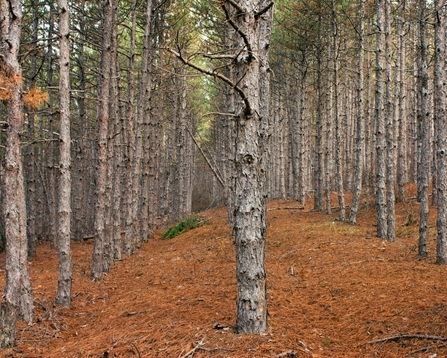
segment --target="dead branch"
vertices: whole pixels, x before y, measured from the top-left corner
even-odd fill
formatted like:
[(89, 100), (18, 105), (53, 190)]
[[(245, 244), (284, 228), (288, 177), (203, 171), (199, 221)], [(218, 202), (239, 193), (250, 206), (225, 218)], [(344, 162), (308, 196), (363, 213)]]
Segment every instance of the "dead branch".
[(179, 59), (186, 65), (206, 75), (221, 79), (225, 83), (231, 86), (241, 97), (245, 105), (246, 109), (246, 113), (252, 113), (251, 105), (246, 95), (242, 89), (235, 84), (227, 77), (221, 73), (214, 70), (207, 69), (199, 66), (191, 62), (187, 59), (183, 57), (179, 48), (179, 52), (178, 52), (170, 48), (166, 49)]
[(297, 352), (293, 350), (290, 350), (283, 352), (276, 355), (276, 357), (280, 358), (281, 357), (296, 357), (297, 353)]
[(237, 3), (232, 0), (226, 0), (226, 2), (233, 6), (237, 11), (238, 14), (240, 14), (244, 12), (242, 8)]
[(225, 13), (226, 19), (227, 21), (233, 28), (242, 38), (246, 46), (249, 57), (247, 60), (249, 62), (252, 60), (253, 56), (253, 52), (250, 44), (248, 40), (247, 36), (234, 22), (231, 18), (226, 7), (224, 3), (222, 3), (222, 7)]
[(274, 4), (273, 0), (272, 2), (269, 3), (266, 7), (259, 11), (255, 14), (255, 19), (257, 19), (268, 11)]
[(136, 351), (138, 358), (142, 357), (141, 356), (141, 354), (137, 346), (133, 343), (129, 343)]
[(194, 142), (197, 147), (198, 148), (209, 167), (214, 174), (217, 179), (222, 186), (223, 187), (225, 187), (225, 184), (223, 180), (220, 176), (217, 171), (213, 166), (206, 155), (205, 154), (195, 138), (187, 126), (186, 129), (190, 135)]
[(281, 259), (289, 255), (290, 254), (294, 253), (295, 252), (300, 250), (298, 249), (295, 249), (291, 250), (285, 253), (278, 258)]
[(193, 357), (195, 351), (201, 348), (206, 337), (205, 335), (200, 341), (196, 342), (195, 346), (190, 350), (181, 356), (180, 358), (184, 358)]
[(385, 343), (389, 341), (394, 341), (402, 339), (421, 339), (432, 340), (447, 341), (447, 337), (436, 336), (424, 334), (400, 334), (392, 336), (391, 336), (380, 339), (375, 340), (366, 342), (365, 344)]
[(304, 206), (288, 206), (284, 207), (279, 207), (271, 208), (267, 209), (267, 211), (280, 210), (304, 210)]

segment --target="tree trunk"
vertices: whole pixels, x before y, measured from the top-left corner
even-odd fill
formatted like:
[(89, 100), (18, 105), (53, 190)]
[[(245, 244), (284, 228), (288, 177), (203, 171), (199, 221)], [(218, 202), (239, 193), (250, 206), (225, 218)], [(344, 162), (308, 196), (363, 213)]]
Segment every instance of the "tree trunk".
[(332, 28), (333, 34), (332, 38), (334, 51), (333, 72), (334, 90), (334, 110), (335, 132), (335, 154), (336, 176), (336, 184), (338, 196), (338, 202), (340, 210), (339, 214), (339, 218), (341, 222), (346, 221), (343, 179), (343, 168), (341, 154), (342, 147), (341, 132), (342, 131), (339, 107), (339, 68), (338, 33), (337, 17), (334, 0), (332, 0)]
[(434, 102), (435, 110), (435, 120), (437, 123), (437, 138), (438, 142), (437, 153), (437, 185), (438, 204), (437, 219), (437, 242), (436, 263), (445, 265), (447, 262), (447, 120), (445, 110), (447, 99), (446, 70), (447, 70), (445, 62), (446, 60), (447, 6), (445, 1), (441, 0), (435, 0), (435, 6), (436, 10), (435, 15), (435, 92)]
[(19, 61), (19, 53), (22, 19), (21, 0), (10, 0), (6, 2), (0, 0), (0, 8), (4, 14), (10, 14), (6, 18), (6, 22), (9, 23), (8, 31), (6, 38), (2, 36), (1, 41), (2, 56), (0, 66), (4, 76), (9, 79), (9, 97), (7, 103), (7, 112), (8, 124), (6, 136), (6, 149), (3, 181), (3, 214), (5, 226), (6, 246), (6, 280), (0, 312), (0, 347), (9, 347), (15, 343), (15, 330), (16, 317), (21, 318), (31, 323), (33, 317), (33, 300), (28, 271), (28, 260), (26, 226), (26, 209), (24, 183), (22, 168), (22, 157), (20, 139), (23, 129), (22, 70)]
[(357, 214), (359, 206), (362, 187), (363, 165), (364, 132), (364, 105), (363, 101), (364, 97), (363, 93), (364, 89), (364, 73), (363, 69), (364, 63), (364, 10), (365, 0), (359, 0), (359, 9), (358, 14), (359, 18), (358, 39), (358, 62), (357, 107), (356, 132), (354, 181), (353, 186), (353, 197), (350, 210), (349, 223), (353, 225), (356, 225)]
[(385, 107), (386, 129), (387, 156), (386, 161), (386, 176), (387, 198), (387, 240), (391, 242), (395, 240), (395, 194), (394, 189), (395, 181), (394, 177), (395, 165), (395, 156), (394, 123), (393, 108), (392, 87), (391, 52), (391, 37), (390, 0), (385, 0), (385, 56), (386, 60), (385, 81)]
[[(236, 196), (234, 225), (233, 229), (236, 243), (236, 272), (238, 284), (237, 311), (236, 330), (240, 333), (249, 333), (264, 332), (267, 327), (267, 302), (266, 291), (265, 246), (266, 223), (264, 161), (264, 147), (267, 136), (266, 118), (268, 107), (264, 107), (269, 95), (268, 87), (261, 90), (261, 85), (267, 85), (268, 77), (268, 62), (260, 61), (267, 58), (270, 39), (272, 12), (271, 6), (262, 7), (263, 3), (252, 0), (245, 0), (238, 3), (239, 16), (233, 19), (229, 17), (226, 5), (223, 4), (227, 19), (240, 34), (239, 47), (240, 51), (236, 60), (237, 91), (241, 97), (243, 104), (238, 109), (236, 152)], [(260, 8), (266, 10), (266, 17), (253, 11)], [(261, 101), (265, 101), (263, 105), (259, 105)], [(260, 23), (266, 21), (265, 25)]]
[(60, 56), (59, 61), (59, 102), (60, 124), (60, 162), (59, 167), (60, 175), (59, 184), (58, 223), (57, 232), (58, 236), (59, 268), (58, 289), (56, 301), (58, 304), (69, 307), (71, 303), (72, 270), (70, 241), (71, 239), (71, 177), (71, 157), (70, 146), (71, 142), (70, 133), (70, 95), (69, 74), (70, 68), (69, 15), (68, 0), (58, 0), (59, 20)]
[(418, 144), (419, 150), (418, 171), (418, 194), (420, 205), (419, 237), (418, 252), (421, 257), (426, 257), (428, 254), (427, 246), (428, 236), (428, 217), (429, 213), (428, 192), (428, 175), (430, 158), (429, 154), (428, 137), (428, 132), (430, 117), (429, 105), (427, 60), (426, 27), (426, 0), (419, 0), (419, 24), (418, 79), (417, 83), (418, 91), (418, 110), (417, 114), (418, 126)]
[(405, 198), (405, 186), (408, 182), (407, 167), (406, 138), (407, 140), (406, 131), (406, 116), (405, 107), (406, 95), (405, 84), (406, 62), (406, 50), (405, 41), (404, 16), (406, 0), (400, 0), (398, 7), (398, 28), (397, 33), (398, 39), (397, 43), (398, 69), (397, 73), (398, 99), (398, 152), (397, 173), (398, 197), (400, 201), (404, 202)]
[(377, 234), (379, 238), (385, 238), (387, 235), (387, 226), (386, 187), (385, 177), (386, 175), (386, 161), (385, 122), (383, 114), (383, 52), (384, 0), (376, 0), (377, 23), (376, 46), (376, 73), (375, 96), (375, 111), (376, 133), (377, 168), (376, 178), (377, 182)]
[(323, 139), (323, 127), (324, 125), (322, 117), (322, 108), (323, 104), (322, 97), (323, 97), (322, 90), (322, 70), (323, 72), (322, 63), (323, 48), (322, 39), (322, 14), (319, 13), (318, 18), (317, 52), (316, 85), (317, 106), (316, 110), (315, 129), (315, 152), (316, 158), (315, 158), (314, 181), (314, 210), (322, 211), (324, 207), (323, 196), (324, 183), (323, 176), (324, 172)]
[(107, 173), (108, 165), (107, 161), (108, 131), (109, 122), (108, 113), (109, 108), (111, 67), (112, 60), (111, 41), (111, 37), (113, 22), (113, 7), (111, 1), (106, 1), (103, 6), (103, 29), (101, 60), (101, 77), (99, 83), (98, 114), (98, 128), (99, 134), (97, 146), (98, 146), (98, 161), (96, 189), (96, 207), (94, 223), (94, 246), (92, 256), (92, 263), (91, 276), (93, 280), (102, 280), (105, 269), (105, 256), (104, 258), (106, 239), (105, 234), (107, 191)]

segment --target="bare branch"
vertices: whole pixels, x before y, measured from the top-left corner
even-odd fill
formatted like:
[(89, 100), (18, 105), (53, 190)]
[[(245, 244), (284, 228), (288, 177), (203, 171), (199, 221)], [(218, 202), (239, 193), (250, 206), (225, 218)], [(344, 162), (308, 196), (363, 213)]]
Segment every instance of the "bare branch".
[(274, 4), (273, 0), (272, 2), (271, 2), (263, 9), (259, 11), (255, 14), (255, 18), (256, 20), (270, 9)]
[(225, 13), (226, 18), (228, 22), (238, 34), (242, 37), (248, 52), (249, 56), (248, 60), (249, 62), (253, 58), (253, 54), (251, 46), (246, 35), (234, 22), (231, 18), (226, 7), (224, 3), (222, 3), (222, 7)]
[(233, 60), (237, 57), (234, 55), (226, 54), (216, 55), (208, 53), (199, 53), (197, 54), (201, 54), (203, 57), (213, 59), (231, 59)]
[(251, 114), (252, 112), (251, 105), (246, 95), (241, 88), (236, 85), (233, 81), (221, 73), (214, 70), (207, 69), (199, 66), (195, 64), (184, 58), (180, 51), (178, 52), (170, 48), (166, 49), (173, 54), (178, 58), (186, 65), (206, 75), (221, 79), (224, 82), (231, 86), (241, 97), (245, 105), (245, 112)]
[(390, 341), (394, 341), (404, 339), (419, 339), (434, 340), (447, 341), (447, 337), (429, 335), (425, 334), (396, 334), (398, 335), (391, 336), (384, 338), (366, 342), (366, 344), (384, 343)]
[(230, 0), (224, 0), (231, 5), (237, 10), (238, 14), (240, 14), (244, 12), (242, 8), (242, 7), (238, 6), (240, 5), (235, 2), (236, 1)]
[(205, 154), (200, 146), (194, 136), (191, 132), (187, 126), (186, 128), (187, 132), (189, 133), (192, 139), (202, 155), (206, 162), (208, 166), (211, 170), (220, 184), (225, 188), (225, 184), (223, 180), (208, 158)]

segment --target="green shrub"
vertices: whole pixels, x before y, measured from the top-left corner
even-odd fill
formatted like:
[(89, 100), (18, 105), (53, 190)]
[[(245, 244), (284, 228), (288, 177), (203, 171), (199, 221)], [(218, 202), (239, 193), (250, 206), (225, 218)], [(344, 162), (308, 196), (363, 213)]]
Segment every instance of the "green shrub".
[(203, 220), (200, 217), (196, 216), (190, 216), (173, 226), (169, 227), (166, 232), (162, 235), (162, 239), (170, 239), (183, 233), (200, 226), (203, 224)]

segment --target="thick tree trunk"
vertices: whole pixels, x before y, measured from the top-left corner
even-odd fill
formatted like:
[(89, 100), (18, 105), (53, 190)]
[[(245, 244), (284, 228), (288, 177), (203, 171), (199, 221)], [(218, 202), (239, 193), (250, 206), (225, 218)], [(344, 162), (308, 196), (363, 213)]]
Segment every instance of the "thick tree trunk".
[(61, 305), (69, 307), (71, 302), (72, 269), (70, 244), (71, 236), (71, 154), (70, 150), (71, 146), (70, 127), (70, 95), (69, 72), (70, 71), (69, 12), (68, 4), (67, 0), (58, 0), (59, 20), (60, 56), (59, 61), (59, 102), (60, 124), (60, 160), (59, 169), (60, 173), (59, 184), (58, 222), (57, 233), (58, 237), (59, 269), (58, 288), (56, 302)]
[[(240, 39), (239, 44), (241, 51), (236, 65), (239, 93), (242, 97), (243, 105), (238, 109), (236, 153), (236, 200), (235, 207), (234, 232), (236, 244), (236, 272), (238, 284), (237, 311), (237, 333), (253, 333), (266, 331), (267, 325), (267, 307), (265, 257), (265, 246), (266, 224), (264, 163), (263, 162), (264, 142), (267, 137), (266, 119), (261, 115), (267, 115), (268, 109), (259, 104), (261, 100), (267, 101), (269, 93), (261, 91), (260, 84), (266, 85), (268, 80), (268, 63), (260, 60), (267, 58), (270, 38), (270, 30), (262, 26), (270, 26), (271, 20), (271, 8), (267, 8), (268, 17), (265, 21), (262, 15), (257, 16), (255, 12), (258, 6), (262, 9), (263, 2), (258, 2), (254, 0), (242, 0), (238, 4), (242, 12), (234, 21), (235, 25), (243, 35)], [(264, 20), (267, 24), (260, 24)]]
[(26, 231), (26, 210), (24, 181), (22, 169), (22, 157), (20, 139), (23, 129), (22, 70), (19, 61), (19, 51), (22, 19), (21, 0), (10, 0), (6, 2), (0, 0), (0, 8), (3, 13), (10, 15), (5, 18), (9, 25), (7, 34), (1, 33), (8, 36), (1, 38), (2, 62), (0, 68), (4, 73), (5, 77), (9, 79), (9, 96), (7, 104), (7, 112), (8, 124), (6, 136), (6, 149), (3, 182), (3, 216), (5, 225), (6, 247), (6, 280), (0, 312), (0, 347), (7, 347), (13, 345), (15, 341), (15, 330), (16, 316), (30, 322), (33, 318), (33, 300), (28, 271), (28, 247)]

